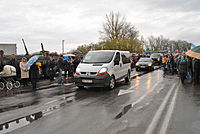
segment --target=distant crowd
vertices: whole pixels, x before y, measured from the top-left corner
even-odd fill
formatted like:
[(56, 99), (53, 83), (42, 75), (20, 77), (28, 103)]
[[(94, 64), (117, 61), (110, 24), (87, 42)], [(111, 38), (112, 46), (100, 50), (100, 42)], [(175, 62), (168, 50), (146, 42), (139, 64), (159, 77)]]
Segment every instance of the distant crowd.
[(178, 53), (174, 55), (171, 54), (173, 53), (171, 53), (163, 56), (162, 60), (162, 64), (164, 72), (164, 74), (167, 74), (167, 72), (171, 73), (172, 75), (174, 74), (178, 74), (178, 75), (181, 79), (181, 80), (184, 84), (184, 80), (187, 79), (189, 83), (199, 84), (200, 68), (200, 60), (198, 59), (187, 56), (185, 53)]

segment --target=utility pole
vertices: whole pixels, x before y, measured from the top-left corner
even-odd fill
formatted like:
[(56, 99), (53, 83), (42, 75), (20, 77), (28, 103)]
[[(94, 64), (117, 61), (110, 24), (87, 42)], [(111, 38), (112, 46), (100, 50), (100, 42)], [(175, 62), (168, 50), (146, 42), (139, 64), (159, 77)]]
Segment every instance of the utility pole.
[(62, 54), (64, 54), (64, 40), (62, 40)]

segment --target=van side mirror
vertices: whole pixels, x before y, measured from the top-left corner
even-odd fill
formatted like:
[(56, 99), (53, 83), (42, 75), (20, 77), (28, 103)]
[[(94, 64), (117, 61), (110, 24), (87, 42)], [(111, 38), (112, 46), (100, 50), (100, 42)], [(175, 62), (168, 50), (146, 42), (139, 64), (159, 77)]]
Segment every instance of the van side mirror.
[(119, 59), (115, 59), (114, 61), (114, 65), (119, 65), (120, 60)]

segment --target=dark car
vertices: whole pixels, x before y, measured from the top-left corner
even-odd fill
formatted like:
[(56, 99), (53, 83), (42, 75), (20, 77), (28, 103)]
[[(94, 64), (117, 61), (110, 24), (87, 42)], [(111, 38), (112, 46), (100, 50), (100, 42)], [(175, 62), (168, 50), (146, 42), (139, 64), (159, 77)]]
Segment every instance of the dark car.
[(136, 64), (136, 71), (138, 71), (143, 69), (144, 70), (153, 71), (154, 69), (154, 64), (151, 58), (140, 58), (140, 59)]
[(158, 53), (154, 53), (152, 54), (151, 54), (150, 58), (153, 60), (155, 65), (161, 65), (162, 61), (162, 54)]

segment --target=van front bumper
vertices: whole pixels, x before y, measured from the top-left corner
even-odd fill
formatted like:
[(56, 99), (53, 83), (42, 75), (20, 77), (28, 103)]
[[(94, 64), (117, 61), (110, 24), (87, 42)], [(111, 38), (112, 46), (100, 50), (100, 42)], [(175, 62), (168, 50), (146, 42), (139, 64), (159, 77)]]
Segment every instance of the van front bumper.
[(99, 76), (95, 76), (79, 75), (75, 75), (74, 77), (74, 81), (76, 86), (83, 86), (98, 87), (108, 87), (109, 85), (109, 84), (111, 77), (109, 74), (104, 74), (106, 75)]

